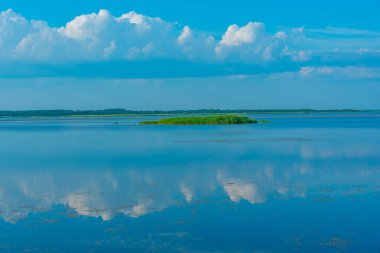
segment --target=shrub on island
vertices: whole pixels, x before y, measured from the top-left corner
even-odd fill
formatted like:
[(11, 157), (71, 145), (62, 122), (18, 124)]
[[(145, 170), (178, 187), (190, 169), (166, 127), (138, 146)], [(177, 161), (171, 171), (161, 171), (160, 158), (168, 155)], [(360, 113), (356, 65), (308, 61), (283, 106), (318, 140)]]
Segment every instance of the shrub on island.
[(167, 118), (161, 119), (157, 121), (146, 121), (140, 122), (140, 124), (147, 125), (223, 125), (246, 124), (256, 124), (260, 122), (256, 120), (248, 117), (230, 115), (214, 115), (216, 116), (198, 117), (191, 117), (171, 118)]

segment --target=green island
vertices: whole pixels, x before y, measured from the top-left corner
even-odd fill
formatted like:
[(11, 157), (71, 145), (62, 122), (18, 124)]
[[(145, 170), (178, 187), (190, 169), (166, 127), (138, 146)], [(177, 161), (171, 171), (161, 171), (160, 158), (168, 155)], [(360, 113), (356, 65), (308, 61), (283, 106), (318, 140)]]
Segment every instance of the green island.
[(248, 117), (232, 115), (212, 115), (214, 116), (198, 117), (190, 117), (170, 118), (166, 118), (155, 121), (146, 121), (140, 122), (140, 124), (147, 125), (227, 125), (244, 124), (248, 124), (267, 123), (267, 121), (259, 121), (252, 119)]

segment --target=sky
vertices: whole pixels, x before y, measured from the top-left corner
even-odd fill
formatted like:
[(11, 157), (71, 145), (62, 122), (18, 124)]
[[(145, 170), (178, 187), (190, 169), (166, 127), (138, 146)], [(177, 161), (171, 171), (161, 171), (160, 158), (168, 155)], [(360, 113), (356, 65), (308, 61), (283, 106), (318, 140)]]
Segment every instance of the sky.
[(301, 108), (324, 109), (337, 108), (380, 109), (380, 24), (378, 16), (380, 2), (373, 0), (352, 1), (324, 0), (311, 2), (298, 0), (281, 1), (267, 0), (236, 0), (232, 1), (196, 0), (189, 1), (161, 0), (72, 0), (58, 1), (36, 0), (1, 0), (0, 5), (0, 110), (51, 109), (89, 109), (122, 108), (137, 110), (158, 110), (215, 108), (226, 109), (252, 109)]

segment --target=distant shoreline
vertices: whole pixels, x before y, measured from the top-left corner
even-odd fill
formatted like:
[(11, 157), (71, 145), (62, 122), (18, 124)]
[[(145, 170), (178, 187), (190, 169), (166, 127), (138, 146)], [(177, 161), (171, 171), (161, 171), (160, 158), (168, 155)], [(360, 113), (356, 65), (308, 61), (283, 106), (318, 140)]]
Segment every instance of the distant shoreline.
[(273, 109), (251, 110), (213, 110), (215, 109), (188, 110), (148, 111), (137, 111), (121, 109), (107, 109), (103, 110), (35, 110), (7, 111), (0, 111), (0, 118), (9, 117), (68, 117), (72, 118), (79, 117), (117, 117), (140, 116), (167, 116), (190, 115), (202, 115), (225, 114), (310, 114), (333, 113), (380, 113), (380, 110), (366, 110), (344, 109), (318, 110), (310, 109)]

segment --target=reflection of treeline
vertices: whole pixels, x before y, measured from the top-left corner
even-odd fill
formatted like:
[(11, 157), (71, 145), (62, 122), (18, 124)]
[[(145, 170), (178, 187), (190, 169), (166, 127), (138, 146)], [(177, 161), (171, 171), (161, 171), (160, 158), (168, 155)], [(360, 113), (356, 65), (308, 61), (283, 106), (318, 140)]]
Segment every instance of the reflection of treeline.
[(351, 112), (363, 112), (359, 110), (348, 109), (326, 110), (299, 109), (291, 110), (286, 109), (262, 110), (226, 110), (212, 109), (190, 110), (176, 110), (162, 111), (158, 110), (144, 111), (137, 111), (122, 109), (105, 109), (103, 110), (35, 110), (13, 111), (0, 111), (0, 117), (34, 117), (43, 116), (47, 117), (68, 116), (86, 116), (127, 115), (170, 115), (193, 114), (229, 114), (233, 113), (248, 114), (273, 114), (308, 113), (328, 113)]

